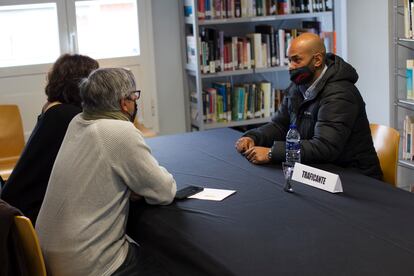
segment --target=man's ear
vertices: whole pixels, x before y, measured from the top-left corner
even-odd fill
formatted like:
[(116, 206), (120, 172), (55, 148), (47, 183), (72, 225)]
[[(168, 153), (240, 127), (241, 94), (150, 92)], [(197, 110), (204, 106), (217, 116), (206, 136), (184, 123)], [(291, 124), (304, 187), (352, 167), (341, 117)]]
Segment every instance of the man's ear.
[(317, 53), (314, 55), (315, 63), (315, 67), (318, 68), (322, 68), (323, 64), (323, 55), (321, 53)]
[(121, 99), (120, 102), (121, 111), (128, 112), (128, 108), (126, 102), (126, 100), (125, 99)]

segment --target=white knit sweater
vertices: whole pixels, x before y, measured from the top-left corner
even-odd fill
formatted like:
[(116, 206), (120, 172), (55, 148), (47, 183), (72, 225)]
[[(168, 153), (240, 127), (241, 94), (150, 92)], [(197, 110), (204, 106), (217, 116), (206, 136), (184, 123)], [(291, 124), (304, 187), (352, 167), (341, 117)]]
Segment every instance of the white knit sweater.
[(154, 159), (140, 132), (130, 122), (106, 119), (88, 121), (83, 119), (80, 114), (75, 117), (70, 124), (54, 165), (50, 178), (44, 201), (36, 223), (36, 228), (49, 272), (53, 275), (110, 275), (124, 262), (128, 249), (125, 231), (126, 222), (129, 206), (130, 190), (144, 197), (148, 204), (169, 204), (175, 196), (176, 184), (171, 174)]

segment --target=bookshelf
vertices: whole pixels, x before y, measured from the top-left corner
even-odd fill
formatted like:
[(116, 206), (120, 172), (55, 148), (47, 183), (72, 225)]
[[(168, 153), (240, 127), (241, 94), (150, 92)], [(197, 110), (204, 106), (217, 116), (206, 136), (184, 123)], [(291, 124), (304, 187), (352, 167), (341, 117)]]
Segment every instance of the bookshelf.
[[(289, 78), (286, 54), (287, 46), (294, 36), (306, 29), (323, 33), (327, 47), (333, 50), (334, 46), (334, 0), (312, 0), (306, 1), (309, 5), (300, 7), (294, 12), (293, 2), (285, 0), (284, 14), (280, 14), (280, 10), (271, 14), (270, 4), (284, 1), (258, 0), (179, 0), (182, 22), (182, 50), (184, 69), (186, 114), (188, 130), (204, 130), (218, 128), (261, 124), (270, 121), (270, 117), (277, 108), (282, 96), (281, 91), (289, 85)], [(216, 12), (217, 2), (231, 4), (234, 11), (221, 8), (220, 12)], [(252, 2), (263, 3), (263, 10), (257, 15), (258, 11), (250, 6)], [(225, 90), (220, 90), (220, 85), (226, 86)], [(236, 17), (237, 12), (240, 17)]]
[(392, 81), (394, 86), (392, 111), (393, 117), (393, 127), (399, 131), (401, 136), (400, 145), (400, 149), (398, 165), (398, 187), (412, 191), (414, 188), (414, 151), (412, 148), (413, 143), (408, 140), (412, 139), (406, 135), (411, 133), (411, 138), (414, 133), (414, 124), (411, 131), (407, 126), (407, 116), (411, 116), (414, 120), (414, 96), (413, 87), (413, 77), (412, 73), (414, 69), (414, 25), (409, 17), (410, 12), (409, 3), (413, 2), (412, 7), (414, 11), (414, 1), (408, 0), (393, 0), (393, 39), (394, 65)]

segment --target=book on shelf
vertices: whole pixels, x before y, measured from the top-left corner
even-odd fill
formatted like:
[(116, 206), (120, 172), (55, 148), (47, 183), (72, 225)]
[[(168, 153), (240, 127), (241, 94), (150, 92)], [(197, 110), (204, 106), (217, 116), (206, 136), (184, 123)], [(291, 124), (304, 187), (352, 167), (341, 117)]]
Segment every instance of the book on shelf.
[(278, 64), (281, 66), (288, 64), (286, 57), (286, 49), (288, 48), (286, 44), (286, 38), (285, 40), (286, 34), (286, 33), (284, 29), (278, 29), (277, 41), (278, 44), (276, 48), (278, 49), (277, 55)]
[(205, 18), (206, 20), (214, 18), (213, 17), (213, 13), (214, 13), (213, 11), (214, 9), (212, 1), (214, 0), (204, 0), (205, 4)]
[(333, 0), (313, 0), (311, 4), (313, 9), (313, 12), (317, 12), (332, 11), (333, 9)]
[(315, 33), (316, 34), (320, 35), (321, 29), (321, 23), (318, 21), (302, 21), (302, 29), (303, 29), (307, 32)]
[[(272, 99), (274, 99), (274, 96), (272, 96), (271, 83), (267, 82), (262, 82), (259, 84), (260, 90), (263, 94), (263, 104), (262, 102), (263, 110), (263, 117), (270, 117), (271, 113), (272, 115), (274, 111), (274, 104), (272, 104)], [(273, 106), (273, 111), (272, 109)]]
[(206, 100), (206, 112), (205, 116), (208, 122), (216, 122), (218, 118), (217, 111), (217, 90), (213, 88), (205, 88), (207, 89), (203, 89), (203, 93), (207, 96), (205, 96)]
[(236, 18), (240, 18), (242, 16), (241, 5), (241, 0), (234, 0), (234, 14)]
[(251, 51), (252, 65), (256, 68), (261, 68), (265, 67), (263, 60), (262, 35), (259, 33), (249, 33), (251, 34), (247, 34), (247, 36), (251, 43)]
[(245, 103), (244, 105), (246, 95), (246, 91), (244, 86), (235, 86), (232, 95), (232, 119), (233, 121), (237, 121), (245, 119), (247, 116), (244, 115), (244, 109)]
[(405, 38), (413, 38), (414, 31), (413, 33), (414, 27), (413, 13), (414, 7), (414, 0), (403, 0), (404, 2), (404, 6), (403, 4), (404, 10), (404, 34)]
[[(199, 21), (200, 20), (221, 19), (247, 17), (256, 17), (274, 15), (280, 15), (317, 12), (332, 11), (333, 5), (333, 0), (196, 0), (198, 5), (197, 12)], [(188, 6), (187, 1), (185, 3), (185, 8)], [(188, 10), (185, 15), (189, 13)]]
[(186, 44), (187, 60), (187, 64), (190, 65), (195, 66), (197, 61), (196, 49), (197, 45), (196, 44), (196, 40), (194, 36), (193, 35), (190, 35), (186, 36)]
[(277, 3), (277, 14), (282, 15), (289, 14), (291, 9), (290, 4), (290, 0), (278, 0)]
[(414, 116), (411, 116), (407, 115), (404, 120), (403, 129), (403, 145), (402, 158), (406, 160), (409, 160), (414, 161)]
[(193, 9), (192, 0), (184, 0), (184, 16), (187, 17), (192, 17), (193, 15)]
[(406, 98), (409, 100), (414, 100), (414, 61), (413, 59), (409, 59), (407, 60), (406, 61)]
[(201, 28), (200, 31), (199, 43), (200, 47), (199, 51), (200, 53), (200, 59), (201, 71), (204, 73), (215, 73), (219, 69), (218, 66), (220, 65), (219, 56), (219, 50), (217, 46), (218, 36), (219, 35), (215, 29), (209, 28)]
[(269, 15), (277, 15), (278, 7), (277, 8), (278, 1), (276, 0), (268, 0), (267, 3), (268, 4), (267, 9), (269, 11)]
[(198, 2), (198, 19), (202, 20), (205, 19), (205, 13), (206, 5), (205, 0), (197, 0)]
[[(192, 120), (195, 121), (199, 121), (199, 117), (200, 113), (198, 109), (197, 103), (198, 103), (197, 97), (197, 93), (194, 91), (193, 90), (190, 94), (190, 115)], [(204, 121), (207, 118), (203, 118)], [(205, 108), (204, 106), (203, 108)]]
[(262, 24), (264, 25), (259, 25), (255, 26), (255, 32), (258, 33), (262, 34), (262, 42), (264, 36), (265, 44), (269, 45), (267, 52), (267, 57), (268, 61), (267, 63), (267, 67), (276, 66), (278, 65), (277, 58), (277, 44), (275, 40), (277, 36), (276, 37), (275, 32), (273, 26), (269, 25), (266, 25)]
[(335, 31), (331, 32), (325, 31), (320, 33), (320, 37), (323, 39), (326, 50), (328, 52), (336, 54), (337, 50), (336, 49), (336, 33)]
[(219, 121), (227, 120), (230, 121), (231, 119), (231, 96), (229, 92), (227, 92), (228, 90), (227, 84), (222, 82), (214, 82), (212, 85), (213, 89), (215, 89), (218, 96), (221, 96), (221, 99), (218, 100), (218, 102), (222, 102), (222, 107), (219, 111), (218, 118), (219, 116)]

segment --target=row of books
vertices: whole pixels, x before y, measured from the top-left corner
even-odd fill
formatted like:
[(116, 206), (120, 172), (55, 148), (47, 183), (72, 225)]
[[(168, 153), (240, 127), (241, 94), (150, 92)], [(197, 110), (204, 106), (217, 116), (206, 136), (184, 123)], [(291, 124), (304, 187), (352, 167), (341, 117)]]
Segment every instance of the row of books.
[(413, 19), (414, 13), (413, 15), (414, 9), (414, 0), (403, 0), (404, 2), (404, 34), (405, 38), (414, 38), (414, 17)]
[(275, 32), (272, 26), (266, 25), (259, 25), (255, 27), (255, 33), (251, 33), (244, 36), (225, 36), (223, 31), (216, 31), (215, 29), (205, 28), (201, 31), (201, 35), (199, 39), (200, 51), (200, 60), (201, 70), (203, 74), (214, 73), (222, 71), (229, 71), (256, 68), (263, 68), (275, 66), (282, 66), (287, 65), (287, 48), (292, 38), (296, 37), (298, 33), (296, 29), (290, 30), (280, 29)]
[[(255, 33), (251, 33), (244, 36), (226, 36), (224, 31), (219, 31), (213, 28), (201, 28), (199, 40), (200, 49), (199, 50), (200, 55), (199, 57), (202, 74), (214, 73), (222, 71), (229, 71), (256, 68), (266, 68), (278, 66), (284, 66), (288, 65), (287, 50), (290, 44), (291, 40), (301, 33), (310, 31), (315, 32), (319, 31), (317, 22), (303, 22), (307, 29), (280, 29), (276, 30), (270, 25), (259, 25), (255, 26)], [(189, 35), (187, 38), (187, 56), (189, 64), (195, 65), (197, 57), (195, 52), (196, 44), (195, 36)], [(324, 32), (320, 35), (325, 41), (328, 47), (332, 48), (334, 37), (333, 32)], [(334, 49), (328, 49), (331, 53)]]
[[(297, 13), (307, 13), (328, 11), (332, 11), (333, 0), (195, 0), (198, 4), (197, 13), (198, 19), (203, 20), (215, 19), (232, 18), (249, 17), (275, 15), (281, 15)], [(184, 8), (185, 14), (187, 16), (192, 16), (192, 5), (191, 0), (186, 0)]]
[[(205, 123), (224, 122), (237, 121), (258, 118), (266, 118), (271, 116), (277, 109), (281, 103), (282, 99), (282, 94), (281, 90), (272, 88), (271, 82), (248, 83), (232, 85), (230, 82), (214, 82), (211, 87), (203, 89), (202, 95), (203, 107), (203, 119)], [(196, 120), (198, 115), (197, 106), (197, 95), (194, 91), (191, 95), (191, 110), (192, 118)]]
[(410, 100), (414, 100), (414, 60), (412, 59), (410, 59), (406, 61), (406, 85), (407, 89), (406, 98)]
[(407, 115), (404, 120), (403, 129), (403, 147), (402, 158), (406, 160), (409, 160), (414, 161), (414, 116), (411, 116)]

